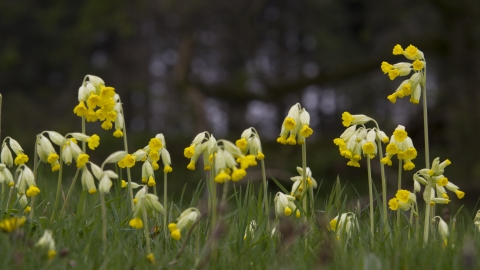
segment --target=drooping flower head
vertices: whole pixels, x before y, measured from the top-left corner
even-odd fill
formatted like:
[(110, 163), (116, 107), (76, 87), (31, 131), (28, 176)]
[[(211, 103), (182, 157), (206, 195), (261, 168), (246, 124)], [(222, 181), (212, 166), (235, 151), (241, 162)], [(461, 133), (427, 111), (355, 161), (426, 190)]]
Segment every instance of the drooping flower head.
[(278, 216), (290, 216), (292, 213), (297, 212), (297, 207), (295, 203), (295, 197), (285, 194), (281, 192), (278, 192), (275, 197), (274, 199), (276, 214)]
[(115, 122), (116, 128), (114, 135), (116, 137), (123, 137), (123, 131), (122, 133), (124, 122), (123, 115), (123, 111), (121, 108), (121, 103), (118, 95), (115, 94), (115, 89), (112, 87), (107, 87), (102, 79), (96, 76), (90, 75), (86, 75), (78, 92), (78, 98), (79, 104), (74, 108), (73, 112), (80, 117), (84, 117), (89, 122), (103, 121), (101, 127), (106, 130), (110, 130)]
[(402, 98), (406, 96), (411, 96), (410, 101), (411, 102), (418, 105), (421, 94), (421, 88), (424, 87), (426, 74), (425, 69), (426, 63), (423, 52), (422, 52), (412, 45), (408, 46), (405, 50), (398, 44), (393, 49), (393, 55), (403, 55), (408, 59), (413, 61), (412, 63), (408, 62), (402, 62), (392, 65), (386, 62), (382, 62), (381, 67), (384, 74), (388, 74), (389, 78), (392, 80), (399, 76), (406, 76), (410, 74), (412, 70), (414, 71), (413, 75), (408, 79), (403, 81), (396, 90), (395, 92), (387, 97), (392, 103), (395, 103), (397, 98)]
[(288, 144), (293, 145), (298, 144), (302, 145), (305, 141), (305, 139), (313, 134), (313, 130), (310, 126), (310, 114), (305, 110), (307, 109), (300, 107), (302, 106), (298, 103), (291, 107), (282, 125), (280, 135), (276, 142), (283, 144)]
[(243, 132), (240, 139), (236, 141), (237, 148), (238, 146), (242, 152), (243, 155), (246, 155), (248, 153), (255, 156), (257, 160), (261, 160), (266, 157), (263, 153), (259, 135), (255, 128), (251, 127), (250, 127)]
[(459, 189), (459, 187), (452, 183), (448, 178), (444, 176), (444, 168), (451, 164), (450, 160), (446, 159), (444, 162), (440, 162), (438, 157), (433, 160), (431, 169), (422, 169), (416, 172), (413, 177), (414, 183), (416, 187), (416, 191), (420, 190), (420, 184), (425, 185), (426, 187), (423, 196), (424, 200), (432, 205), (439, 204), (448, 204), (450, 201), (449, 197), (445, 189), (447, 189), (455, 193), (460, 200), (465, 196), (465, 193)]
[(361, 167), (359, 162), (362, 158), (362, 155), (372, 159), (376, 156), (378, 151), (376, 141), (380, 141), (386, 144), (389, 140), (385, 133), (378, 129), (378, 124), (376, 128), (367, 128), (363, 125), (371, 121), (377, 123), (373, 119), (365, 115), (352, 115), (346, 111), (342, 115), (343, 125), (348, 128), (341, 134), (339, 138), (334, 139), (333, 143), (339, 147), (340, 155), (350, 160), (347, 165), (355, 167)]
[[(29, 197), (33, 197), (39, 194), (40, 193), (40, 189), (36, 186), (34, 175), (30, 168), (29, 169), (26, 165), (22, 165), (19, 167), (19, 171), (20, 169), (18, 180), (16, 184), (17, 193), (20, 195), (25, 195)], [(27, 188), (28, 185), (28, 190)]]
[(391, 167), (392, 163), (391, 158), (396, 155), (399, 160), (403, 160), (404, 164), (403, 166), (404, 170), (411, 170), (415, 168), (415, 164), (411, 161), (416, 158), (417, 152), (410, 137), (409, 138), (404, 126), (398, 125), (393, 134), (388, 145), (387, 144), (385, 157), (381, 158), (381, 162)]
[(350, 212), (346, 212), (339, 216), (338, 215), (333, 219), (332, 219), (327, 227), (328, 230), (336, 233), (336, 237), (339, 241), (342, 237), (342, 236), (346, 236), (347, 239), (351, 237), (352, 231), (354, 229), (358, 230), (359, 228), (358, 222), (356, 217), (354, 213)]
[(388, 204), (390, 209), (395, 211), (398, 209), (402, 209), (400, 210), (406, 211), (410, 210), (412, 207), (412, 210), (415, 203), (416, 205), (416, 198), (415, 194), (407, 190), (398, 190), (395, 197), (390, 200)]
[[(297, 170), (300, 175), (299, 176), (291, 177), (290, 179), (295, 182), (294, 183), (292, 187), (292, 190), (290, 195), (295, 197), (296, 199), (300, 199), (303, 195), (305, 192), (303, 182), (304, 175), (303, 170), (302, 168), (297, 166)], [(315, 189), (317, 188), (317, 184), (316, 180), (312, 177), (312, 173), (309, 167), (307, 167), (306, 170), (307, 190), (311, 187)]]
[(45, 230), (43, 235), (38, 241), (35, 246), (38, 247), (48, 249), (48, 258), (51, 259), (56, 256), (57, 252), (56, 254), (55, 242), (53, 238), (52, 233), (50, 230)]
[(171, 237), (175, 240), (180, 240), (181, 236), (181, 232), (183, 229), (187, 229), (191, 227), (197, 220), (200, 216), (200, 211), (196, 208), (192, 207), (187, 209), (181, 213), (181, 214), (177, 219), (177, 223), (170, 223), (168, 226), (169, 231), (170, 229)]
[(139, 229), (143, 228), (143, 220), (142, 222), (143, 211), (146, 211), (147, 215), (149, 214), (153, 214), (154, 212), (159, 213), (163, 213), (164, 209), (158, 200), (158, 198), (156, 195), (148, 193), (148, 186), (145, 186), (136, 193), (135, 198), (136, 202), (134, 206), (133, 219), (130, 220), (129, 224), (132, 228)]
[[(13, 164), (17, 165), (21, 165), (26, 163), (29, 159), (27, 155), (25, 154), (23, 149), (18, 142), (10, 137), (6, 137), (3, 141), (0, 155), (1, 163), (5, 164), (9, 168), (13, 166)], [(15, 154), (16, 154), (16, 158), (14, 160), (10, 149), (10, 147)]]

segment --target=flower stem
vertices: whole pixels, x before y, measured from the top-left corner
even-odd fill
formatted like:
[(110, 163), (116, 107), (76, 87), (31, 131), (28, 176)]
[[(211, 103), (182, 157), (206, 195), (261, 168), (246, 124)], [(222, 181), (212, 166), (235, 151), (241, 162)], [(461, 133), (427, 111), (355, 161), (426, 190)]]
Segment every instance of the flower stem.
[(270, 227), (269, 210), (269, 206), (268, 197), (267, 190), (268, 192), (266, 177), (266, 173), (265, 168), (264, 159), (261, 160), (262, 173), (262, 177), (264, 189), (264, 199), (265, 215), (267, 218), (267, 230), (270, 231)]
[[(57, 207), (58, 207), (58, 202), (60, 198), (61, 190), (62, 179), (63, 167), (63, 162), (59, 161), (60, 166), (58, 176), (57, 188), (55, 201), (54, 203), (52, 215), (50, 220), (50, 224), (52, 224), (54, 220)], [(62, 147), (61, 149), (60, 147), (60, 157), (62, 157), (63, 151)]]
[(168, 237), (167, 221), (168, 217), (167, 194), (167, 172), (164, 172), (164, 208), (164, 212), (163, 225), (165, 233), (165, 237)]
[[(385, 227), (386, 225), (388, 229), (387, 222), (387, 193), (386, 180), (385, 173), (384, 164), (380, 162), (381, 173), (382, 183), (382, 190), (383, 210), (383, 221)], [(382, 146), (380, 140), (377, 139), (378, 150), (379, 152), (379, 157), (383, 157), (383, 153)], [(377, 127), (378, 129), (378, 125), (377, 123)]]
[(142, 213), (144, 229), (144, 233), (146, 244), (147, 250), (147, 254), (150, 254), (151, 252), (150, 241), (148, 225), (148, 219), (146, 210), (144, 205), (142, 205)]
[[(306, 193), (307, 189), (307, 181), (306, 162), (306, 139), (302, 145), (302, 161), (303, 179), (303, 189)], [(307, 197), (305, 193), (303, 200), (303, 208), (305, 212), (305, 220), (307, 217), (307, 212), (308, 214), (307, 205)]]
[[(72, 183), (70, 187), (66, 197), (59, 216), (60, 216), (61, 219), (63, 216), (63, 214), (66, 208), (70, 197), (73, 191), (73, 189), (75, 185), (78, 178), (78, 176), (80, 169), (77, 168), (76, 172), (72, 181)], [(87, 168), (82, 168), (85, 169)]]
[(429, 148), (428, 125), (427, 105), (426, 84), (426, 67), (425, 65), (424, 72), (424, 78), (422, 82), (423, 86), (422, 88), (423, 104), (423, 111), (424, 129), (425, 149), (425, 157), (426, 167), (424, 168), (430, 169)]
[(102, 230), (103, 248), (103, 254), (105, 254), (107, 246), (107, 226), (106, 207), (105, 200), (103, 192), (100, 192), (101, 203), (102, 219)]
[[(399, 159), (398, 177), (398, 190), (402, 189), (401, 188), (402, 169), (402, 159)], [(397, 214), (397, 230), (399, 229), (400, 225), (400, 212), (398, 209)]]
[[(128, 187), (128, 194), (127, 198), (130, 202), (130, 211), (133, 211), (134, 207), (133, 196), (132, 184), (131, 177), (130, 169), (128, 166), (126, 169), (127, 171)], [(124, 143), (124, 150), (128, 153), (127, 133), (126, 129), (126, 125), (124, 125), (124, 130), (123, 128), (124, 135), (123, 133)], [(123, 106), (122, 108), (122, 113), (123, 111)]]
[(371, 244), (373, 248), (374, 240), (374, 218), (373, 199), (373, 190), (372, 185), (371, 170), (370, 159), (371, 158), (367, 157), (367, 161), (368, 179), (369, 192), (370, 216), (370, 222), (371, 240)]

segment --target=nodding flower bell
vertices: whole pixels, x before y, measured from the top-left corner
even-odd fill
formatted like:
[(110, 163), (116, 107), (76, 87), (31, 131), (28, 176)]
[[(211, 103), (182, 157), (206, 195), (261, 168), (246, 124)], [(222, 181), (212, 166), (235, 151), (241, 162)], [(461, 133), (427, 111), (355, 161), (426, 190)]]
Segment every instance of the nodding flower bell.
[(48, 138), (41, 134), (40, 133), (37, 137), (36, 147), (37, 153), (39, 157), (42, 162), (48, 163), (51, 165), (51, 169), (54, 173), (54, 171), (58, 171), (60, 167), (59, 161), (59, 156), (53, 147), (52, 144)]
[[(294, 145), (298, 143), (300, 145), (304, 144), (306, 138), (313, 134), (313, 130), (310, 126), (310, 114), (306, 110), (306, 109), (301, 107), (300, 103), (297, 103), (291, 107), (282, 125), (280, 135), (276, 142), (283, 144), (287, 144)], [(298, 142), (297, 139), (297, 134), (298, 136)]]
[(43, 235), (38, 241), (35, 246), (48, 249), (48, 257), (49, 259), (53, 259), (56, 255), (55, 244), (52, 234), (53, 233), (49, 230), (45, 230)]
[[(33, 197), (39, 194), (40, 190), (36, 185), (33, 173), (30, 168), (29, 168), (25, 165), (20, 165), (22, 166), (18, 168), (22, 170), (21, 171), (16, 185), (17, 191), (19, 195), (26, 195), (29, 197)], [(28, 189), (25, 188), (28, 186)]]
[(446, 247), (448, 243), (449, 233), (449, 228), (447, 223), (439, 216), (435, 216), (434, 219), (438, 219), (438, 231), (443, 241), (444, 247)]
[(412, 45), (408, 46), (404, 51), (401, 46), (397, 44), (393, 50), (393, 55), (403, 55), (408, 59), (413, 61), (412, 63), (406, 62), (402, 62), (392, 65), (386, 62), (382, 62), (381, 67), (384, 74), (388, 74), (389, 78), (392, 80), (399, 76), (406, 76), (410, 74), (412, 70), (414, 71), (413, 75), (408, 79), (403, 81), (396, 90), (395, 92), (387, 97), (392, 103), (395, 103), (397, 98), (402, 98), (406, 96), (411, 96), (410, 101), (411, 102), (418, 105), (421, 94), (421, 88), (424, 87), (426, 78), (426, 70), (425, 72), (426, 63), (423, 52), (422, 52)]
[[(1, 153), (0, 154), (1, 162), (5, 164), (9, 168), (13, 166), (13, 164), (17, 165), (21, 165), (25, 163), (29, 160), (28, 156), (25, 154), (23, 149), (18, 142), (10, 137), (6, 137), (3, 142), (2, 145)], [(16, 158), (14, 160), (10, 149), (10, 147), (15, 154), (16, 154)], [(8, 140), (8, 145), (7, 143)]]
[[(303, 170), (302, 168), (297, 166), (297, 170), (300, 175), (300, 176), (291, 177), (291, 180), (295, 182), (294, 183), (292, 187), (291, 196), (293, 196), (297, 199), (301, 198), (305, 192), (304, 188), (303, 187)], [(317, 184), (316, 180), (312, 177), (312, 173), (309, 167), (307, 167), (306, 170), (307, 190), (311, 187), (315, 189), (317, 188)]]
[(187, 229), (191, 227), (197, 220), (200, 216), (200, 211), (196, 208), (192, 207), (187, 209), (181, 213), (181, 214), (177, 219), (177, 223), (170, 223), (168, 226), (169, 231), (170, 229), (171, 237), (175, 240), (180, 240), (181, 236), (181, 232), (183, 229)]
[(358, 222), (356, 217), (354, 213), (350, 212), (346, 212), (339, 216), (338, 215), (333, 219), (330, 222), (328, 227), (327, 225), (327, 229), (336, 233), (336, 237), (339, 241), (344, 235), (347, 239), (351, 237), (352, 232), (352, 228), (358, 230), (359, 228)]
[(148, 193), (148, 186), (145, 186), (136, 193), (135, 198), (136, 204), (135, 202), (134, 208), (133, 219), (130, 220), (129, 224), (132, 228), (139, 229), (143, 228), (143, 223), (142, 219), (143, 211), (146, 211), (147, 215), (154, 212), (161, 213), (165, 212), (163, 207), (158, 200), (158, 198), (156, 195)]
[(278, 192), (274, 198), (275, 208), (277, 216), (290, 216), (292, 213), (297, 212), (297, 207), (295, 203), (295, 198), (292, 196), (285, 194), (281, 192)]
[(250, 127), (243, 132), (240, 139), (236, 141), (237, 148), (238, 146), (242, 152), (243, 155), (246, 155), (248, 152), (256, 157), (256, 159), (261, 160), (265, 158), (265, 156), (263, 153), (259, 135), (255, 128), (251, 127)]
[[(216, 145), (216, 139), (206, 131), (200, 133), (195, 137), (190, 146), (184, 149), (184, 156), (190, 159), (190, 163), (186, 167), (190, 170), (195, 170), (195, 166), (198, 159), (201, 154), (205, 152), (204, 156), (205, 169), (210, 169), (209, 160), (208, 156), (217, 150), (212, 148), (213, 145)], [(205, 158), (206, 154), (207, 158)]]
[(248, 239), (247, 238), (247, 236), (250, 236), (250, 238), (253, 238), (257, 224), (255, 220), (251, 220), (251, 221), (248, 227), (246, 228), (244, 236), (244, 240)]

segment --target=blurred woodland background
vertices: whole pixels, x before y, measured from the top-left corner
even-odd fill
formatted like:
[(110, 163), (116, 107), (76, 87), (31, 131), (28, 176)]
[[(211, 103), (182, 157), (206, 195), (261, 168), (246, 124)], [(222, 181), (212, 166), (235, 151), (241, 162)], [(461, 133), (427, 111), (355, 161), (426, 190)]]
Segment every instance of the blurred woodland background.
[[(186, 170), (188, 162), (182, 153), (197, 133), (206, 130), (218, 137), (236, 141), (244, 129), (253, 125), (260, 133), (266, 157), (267, 177), (273, 176), (290, 188), (290, 177), (297, 175), (295, 167), (301, 165), (301, 147), (281, 145), (275, 142), (287, 110), (298, 101), (310, 111), (313, 136), (307, 140), (307, 162), (318, 182), (323, 181), (320, 194), (328, 192), (337, 176), (352, 189), (362, 194), (366, 192), (367, 172), (364, 158), (360, 168), (348, 167), (332, 141), (345, 130), (341, 123), (341, 113), (347, 110), (353, 114), (365, 114), (377, 120), (384, 131), (390, 135), (398, 124), (404, 125), (419, 152), (414, 171), (404, 172), (404, 186), (411, 189), (413, 172), (424, 167), (422, 110), (420, 105), (413, 105), (405, 98), (392, 105), (385, 97), (395, 91), (402, 79), (391, 81), (380, 70), (381, 61), (393, 63), (405, 61), (404, 57), (391, 55), (394, 44), (414, 45), (424, 52), (428, 63), (427, 84), (430, 126), (431, 158), (451, 159), (452, 163), (445, 175), (467, 193), (462, 201), (452, 200), (455, 204), (468, 203), (472, 208), (480, 194), (480, 145), (478, 124), (480, 119), (480, 2), (473, 0), (407, 0), (391, 1), (369, 0), (248, 0), (234, 1), (204, 0), (162, 1), (142, 0), (138, 1), (112, 0), (61, 1), (47, 0), (43, 1), (0, 1), (0, 91), (3, 96), (2, 121), (2, 137), (13, 136), (25, 148), (32, 161), (35, 135), (44, 130), (55, 130), (63, 134), (81, 130), (81, 119), (72, 113), (77, 103), (77, 91), (86, 73), (99, 76), (123, 98), (130, 152), (147, 145), (150, 137), (164, 133), (173, 163), (169, 183), (177, 186), (177, 196), (186, 182), (193, 189), (205, 175), (200, 166), (195, 172)], [(111, 152), (122, 149), (122, 140), (112, 137), (113, 130), (103, 131), (98, 122), (87, 124), (87, 134), (97, 133), (101, 138), (100, 148), (90, 153), (92, 161), (101, 162)], [(389, 197), (396, 192), (397, 159), (388, 169)], [(261, 180), (260, 167), (250, 169), (246, 177), (255, 181)], [(380, 188), (378, 159), (374, 159), (374, 183)], [(279, 189), (270, 182), (271, 193)]]

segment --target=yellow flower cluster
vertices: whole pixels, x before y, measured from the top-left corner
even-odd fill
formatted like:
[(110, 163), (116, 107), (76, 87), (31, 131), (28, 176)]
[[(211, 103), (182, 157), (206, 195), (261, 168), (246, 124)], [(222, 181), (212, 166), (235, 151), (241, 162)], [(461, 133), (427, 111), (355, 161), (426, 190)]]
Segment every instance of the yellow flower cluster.
[(403, 55), (408, 59), (413, 61), (412, 63), (406, 62), (402, 62), (392, 65), (386, 62), (382, 62), (381, 67), (384, 74), (388, 74), (389, 78), (392, 80), (399, 76), (406, 76), (410, 74), (413, 69), (414, 73), (409, 79), (403, 81), (399, 86), (395, 92), (387, 97), (392, 103), (395, 103), (397, 98), (401, 98), (411, 95), (410, 102), (418, 105), (421, 94), (421, 88), (425, 81), (425, 69), (426, 63), (424, 58), (424, 54), (413, 45), (408, 46), (404, 51), (401, 46), (397, 44), (393, 50), (393, 55)]
[(313, 134), (313, 130), (310, 126), (310, 115), (305, 108), (301, 108), (301, 105), (298, 103), (291, 107), (282, 125), (281, 132), (279, 138), (277, 138), (277, 142), (284, 144), (297, 145), (297, 136), (298, 138), (298, 144), (302, 145), (305, 141), (305, 139)]
[(265, 156), (262, 151), (262, 147), (261, 145), (260, 138), (256, 130), (252, 127), (250, 127), (243, 132), (240, 139), (236, 141), (236, 146), (241, 150), (243, 155), (246, 155), (248, 152), (256, 157), (256, 159), (261, 160), (265, 158)]
[(199, 217), (200, 213), (198, 209), (193, 207), (187, 209), (181, 213), (181, 214), (177, 219), (177, 223), (170, 223), (168, 226), (171, 236), (174, 240), (180, 240), (181, 236), (181, 231), (182, 229), (191, 227), (196, 221)]
[(115, 94), (115, 89), (112, 87), (107, 87), (102, 79), (96, 76), (91, 75), (87, 75), (78, 92), (78, 96), (79, 104), (74, 108), (73, 112), (80, 117), (84, 117), (88, 122), (103, 121), (101, 127), (106, 130), (112, 129), (114, 121), (116, 125), (116, 129), (113, 135), (116, 137), (123, 137), (123, 132), (122, 132), (124, 124), (123, 113), (118, 95)]
[(415, 168), (415, 166), (412, 161), (417, 156), (417, 152), (413, 145), (413, 143), (407, 132), (405, 131), (405, 127), (401, 125), (398, 125), (393, 134), (391, 138), (389, 143), (386, 148), (386, 156), (380, 160), (381, 162), (391, 167), (392, 163), (391, 158), (395, 155), (397, 155), (397, 159), (405, 161), (403, 166), (404, 170), (411, 170)]

